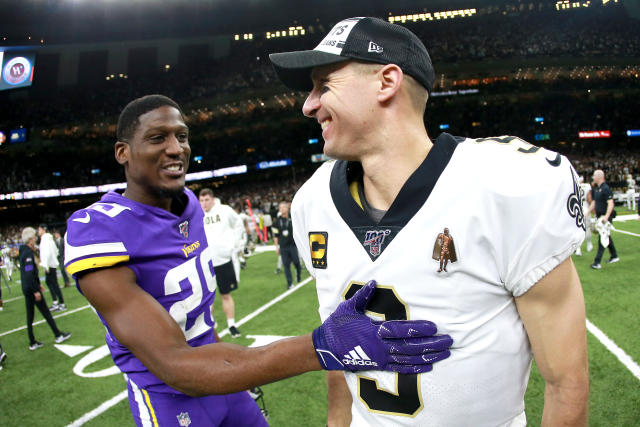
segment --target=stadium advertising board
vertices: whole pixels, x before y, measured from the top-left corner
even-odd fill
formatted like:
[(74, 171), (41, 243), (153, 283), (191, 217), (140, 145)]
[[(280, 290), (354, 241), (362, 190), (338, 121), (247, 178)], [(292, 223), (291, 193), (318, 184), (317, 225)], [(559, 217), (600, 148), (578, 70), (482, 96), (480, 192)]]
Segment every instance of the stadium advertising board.
[(6, 50), (0, 47), (0, 90), (5, 90), (23, 87), (31, 86), (35, 67), (35, 53), (15, 50)]
[(592, 131), (580, 131), (579, 134), (579, 138), (610, 138), (611, 135), (610, 130), (594, 130)]
[(278, 167), (290, 166), (292, 163), (291, 159), (282, 159), (278, 160), (266, 161), (261, 162), (256, 165), (256, 168), (260, 170)]
[(213, 176), (216, 177), (231, 175), (242, 174), (247, 173), (248, 169), (247, 165), (237, 165), (239, 166), (234, 166), (213, 170)]

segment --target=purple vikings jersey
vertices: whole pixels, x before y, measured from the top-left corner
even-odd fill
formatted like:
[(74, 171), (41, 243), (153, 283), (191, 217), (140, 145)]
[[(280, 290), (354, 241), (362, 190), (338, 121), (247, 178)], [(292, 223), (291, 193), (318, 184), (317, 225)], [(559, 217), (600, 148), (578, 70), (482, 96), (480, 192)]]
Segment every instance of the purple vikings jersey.
[[(135, 202), (114, 191), (105, 194), (99, 202), (75, 212), (67, 221), (65, 268), (76, 279), (84, 273), (95, 269), (121, 265), (129, 267), (136, 275), (138, 285), (157, 300), (169, 313), (182, 329), (189, 344), (193, 347), (214, 343), (213, 322), (210, 310), (213, 303), (216, 286), (214, 271), (203, 225), (203, 213), (196, 197), (188, 188), (180, 199), (187, 205), (180, 216), (159, 208)], [(134, 355), (113, 336), (106, 322), (98, 313), (107, 330), (106, 340), (115, 364), (140, 387), (157, 392), (180, 393), (165, 384), (148, 370)]]

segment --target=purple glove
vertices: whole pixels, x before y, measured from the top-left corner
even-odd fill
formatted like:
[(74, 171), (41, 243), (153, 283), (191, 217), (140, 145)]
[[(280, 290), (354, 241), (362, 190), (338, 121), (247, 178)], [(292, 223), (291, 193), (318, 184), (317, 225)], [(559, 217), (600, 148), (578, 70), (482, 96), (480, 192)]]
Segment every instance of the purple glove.
[(415, 374), (431, 371), (433, 363), (451, 356), (449, 349), (453, 342), (449, 335), (435, 335), (437, 329), (434, 323), (423, 320), (411, 320), (375, 321), (363, 314), (376, 289), (376, 282), (371, 280), (351, 298), (341, 303), (325, 322), (312, 333), (313, 342), (321, 365), (325, 370), (348, 370), (353, 372), (368, 370), (388, 370), (406, 374)]

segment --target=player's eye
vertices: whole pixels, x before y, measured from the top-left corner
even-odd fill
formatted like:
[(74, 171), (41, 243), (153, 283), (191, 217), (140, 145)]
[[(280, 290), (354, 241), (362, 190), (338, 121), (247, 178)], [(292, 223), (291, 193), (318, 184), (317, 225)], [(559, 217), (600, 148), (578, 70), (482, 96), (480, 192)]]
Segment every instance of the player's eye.
[(150, 135), (149, 140), (153, 143), (159, 143), (164, 141), (165, 137), (165, 136), (160, 134)]
[(188, 141), (188, 133), (184, 132), (185, 133), (179, 133), (177, 136), (178, 141), (183, 142), (184, 142)]

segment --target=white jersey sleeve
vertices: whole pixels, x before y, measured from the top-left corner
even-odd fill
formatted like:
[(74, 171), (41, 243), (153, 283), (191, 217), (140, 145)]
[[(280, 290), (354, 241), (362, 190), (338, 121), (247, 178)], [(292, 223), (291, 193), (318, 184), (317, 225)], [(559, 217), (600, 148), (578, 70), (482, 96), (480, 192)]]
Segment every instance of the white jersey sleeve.
[[(576, 174), (567, 158), (551, 151), (533, 146), (517, 138), (511, 140), (508, 146), (501, 142), (507, 137), (476, 139), (475, 143), (459, 147), (473, 149), (484, 144), (475, 159), (495, 166), (486, 172), (483, 189), (491, 200), (484, 206), (485, 214), (497, 217), (492, 223), (502, 230), (495, 230), (492, 245), (504, 286), (515, 296), (520, 296), (554, 268), (571, 255), (584, 239), (585, 226)], [(482, 156), (493, 157), (490, 161)]]

